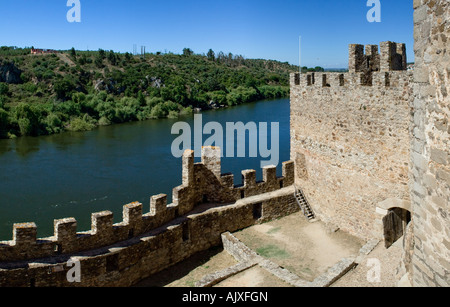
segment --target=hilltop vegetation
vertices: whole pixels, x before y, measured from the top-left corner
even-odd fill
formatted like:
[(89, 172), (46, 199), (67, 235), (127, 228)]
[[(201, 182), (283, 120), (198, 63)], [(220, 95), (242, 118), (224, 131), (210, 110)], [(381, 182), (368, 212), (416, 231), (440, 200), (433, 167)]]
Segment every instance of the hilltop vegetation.
[(234, 105), (264, 99), (287, 97), (289, 93), (289, 73), (298, 69), (294, 66), (276, 61), (255, 59), (246, 59), (241, 56), (220, 53), (216, 54), (210, 49), (206, 55), (195, 54), (186, 47), (181, 55), (156, 53), (144, 57), (101, 50), (97, 51), (81, 51), (71, 50), (54, 54), (30, 55), (31, 49), (0, 47), (0, 137), (4, 138), (28, 135), (34, 136), (57, 133), (67, 130), (78, 131), (92, 129), (99, 125), (106, 125), (131, 121), (170, 117), (175, 118), (182, 114), (191, 114), (196, 107), (204, 110)]

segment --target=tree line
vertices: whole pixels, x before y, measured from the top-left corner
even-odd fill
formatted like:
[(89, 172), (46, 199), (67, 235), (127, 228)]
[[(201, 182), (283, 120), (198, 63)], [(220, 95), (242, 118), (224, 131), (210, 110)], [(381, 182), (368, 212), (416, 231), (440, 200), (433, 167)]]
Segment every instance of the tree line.
[(242, 56), (209, 50), (206, 54), (195, 54), (190, 48), (185, 48), (181, 54), (163, 53), (146, 54), (145, 58), (127, 53), (101, 50), (95, 51), (78, 51), (73, 48), (58, 54), (33, 56), (29, 54), (29, 48), (21, 48), (0, 47), (0, 67), (4, 63), (12, 64), (21, 71), (20, 80), (17, 84), (0, 83), (0, 137), (7, 138), (29, 135), (33, 136), (57, 133), (68, 130), (75, 131), (91, 130), (97, 126), (131, 121), (183, 116), (191, 114), (197, 108), (204, 110), (219, 107), (232, 106), (262, 99), (280, 98), (289, 96), (289, 73), (296, 70), (295, 66), (275, 61), (258, 59), (246, 59)]

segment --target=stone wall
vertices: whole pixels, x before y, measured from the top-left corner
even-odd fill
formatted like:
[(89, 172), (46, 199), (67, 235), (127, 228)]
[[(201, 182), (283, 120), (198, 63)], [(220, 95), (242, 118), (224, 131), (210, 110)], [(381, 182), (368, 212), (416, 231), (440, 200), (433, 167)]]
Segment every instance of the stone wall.
[[(412, 74), (406, 71), (376, 71), (378, 66), (387, 66), (381, 61), (370, 70), (362, 72), (336, 73), (314, 73), (305, 75), (291, 74), (291, 160), (295, 161), (295, 174), (296, 182), (304, 191), (314, 211), (324, 222), (333, 224), (345, 231), (365, 239), (374, 238), (383, 238), (383, 229), (382, 220), (388, 209), (400, 203), (407, 208), (409, 203), (409, 120), (411, 111), (409, 101), (412, 90), (410, 84)], [(350, 64), (355, 46), (350, 45)], [(376, 48), (372, 46), (369, 50), (374, 54)], [(374, 59), (384, 58), (382, 54)], [(370, 83), (367, 78), (369, 71)]]
[[(0, 286), (128, 286), (191, 256), (197, 252), (205, 250), (221, 243), (221, 233), (239, 230), (249, 226), (293, 213), (299, 210), (294, 197), (294, 163), (290, 161), (283, 163), (283, 177), (276, 177), (276, 167), (270, 166), (263, 169), (264, 181), (256, 182), (255, 170), (243, 171), (244, 184), (235, 187), (233, 175), (221, 175), (220, 162), (220, 148), (204, 147), (202, 154), (202, 162), (194, 164), (194, 153), (188, 150), (183, 157), (183, 185), (174, 189), (173, 194), (174, 203), (167, 205), (167, 195), (159, 195), (151, 197), (149, 213), (143, 214), (143, 206), (139, 203), (132, 203), (124, 206), (123, 221), (113, 225), (113, 216), (109, 211), (92, 214), (92, 229), (87, 232), (76, 232), (77, 222), (72, 218), (55, 221), (55, 235), (48, 238), (36, 239), (36, 225), (32, 223), (14, 224), (13, 241), (0, 242)], [(66, 274), (70, 268), (66, 264), (69, 259), (77, 259), (81, 262), (82, 282), (73, 284), (67, 281)]]
[(412, 259), (412, 281), (414, 286), (450, 286), (450, 143), (450, 126), (449, 122), (450, 108), (450, 51), (449, 47), (450, 31), (450, 2), (446, 0), (414, 0), (414, 26), (415, 48), (414, 95), (410, 101), (414, 110), (414, 115), (411, 120), (412, 124), (411, 135), (411, 159), (412, 163), (411, 178), (411, 198), (413, 206), (414, 238), (414, 249)]
[(388, 41), (380, 43), (380, 48), (376, 45), (368, 45), (364, 46), (359, 44), (353, 44), (349, 45), (349, 72), (351, 73), (371, 71), (379, 71), (383, 72), (398, 71), (402, 71), (407, 69), (407, 64), (406, 45), (402, 43), (398, 43)]

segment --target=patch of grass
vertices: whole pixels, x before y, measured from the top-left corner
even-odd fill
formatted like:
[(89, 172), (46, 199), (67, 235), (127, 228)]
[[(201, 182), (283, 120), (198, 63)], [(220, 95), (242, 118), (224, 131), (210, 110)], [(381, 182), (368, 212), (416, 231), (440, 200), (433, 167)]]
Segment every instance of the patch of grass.
[(274, 258), (285, 259), (290, 257), (289, 253), (275, 245), (267, 245), (257, 249), (256, 252), (260, 255), (267, 258)]
[(302, 272), (307, 274), (312, 275), (313, 273), (313, 271), (308, 267), (303, 267), (301, 270)]
[(274, 234), (280, 231), (281, 229), (281, 227), (275, 227), (277, 228), (273, 228), (266, 233), (268, 234)]

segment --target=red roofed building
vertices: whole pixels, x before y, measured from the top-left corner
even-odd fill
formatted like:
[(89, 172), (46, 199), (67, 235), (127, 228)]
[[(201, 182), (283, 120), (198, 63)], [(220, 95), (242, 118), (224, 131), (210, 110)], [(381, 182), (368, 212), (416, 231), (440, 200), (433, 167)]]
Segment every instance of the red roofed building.
[(32, 48), (31, 50), (31, 54), (35, 54), (33, 55), (40, 54), (53, 54), (57, 53), (57, 51), (49, 49), (36, 49)]

